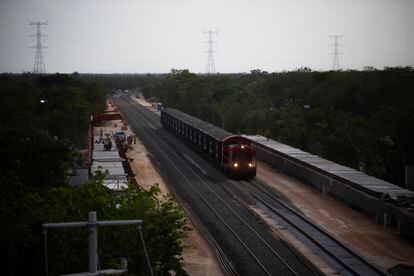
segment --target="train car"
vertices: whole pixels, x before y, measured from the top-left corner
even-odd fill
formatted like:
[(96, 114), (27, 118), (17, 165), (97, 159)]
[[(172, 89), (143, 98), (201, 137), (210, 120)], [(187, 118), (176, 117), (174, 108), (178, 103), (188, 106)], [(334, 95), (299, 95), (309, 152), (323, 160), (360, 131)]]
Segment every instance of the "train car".
[(249, 179), (256, 176), (256, 168), (257, 164), (255, 155), (255, 151), (250, 140), (242, 136), (233, 134), (206, 122), (175, 109), (169, 108), (165, 108), (161, 113), (161, 124), (168, 130), (172, 132), (194, 148), (209, 160), (218, 165), (223, 172), (228, 176), (234, 178)]

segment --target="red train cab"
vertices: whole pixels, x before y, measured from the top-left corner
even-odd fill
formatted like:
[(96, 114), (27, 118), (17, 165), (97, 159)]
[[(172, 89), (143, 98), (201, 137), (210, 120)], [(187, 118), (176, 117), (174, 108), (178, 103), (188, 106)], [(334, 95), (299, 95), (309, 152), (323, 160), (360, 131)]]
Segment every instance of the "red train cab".
[(235, 177), (250, 178), (256, 176), (256, 167), (257, 163), (255, 155), (255, 151), (251, 144), (250, 140), (242, 136), (237, 135), (233, 135), (228, 137), (223, 140), (223, 155), (222, 153), (223, 158), (222, 162), (226, 174), (231, 177)]

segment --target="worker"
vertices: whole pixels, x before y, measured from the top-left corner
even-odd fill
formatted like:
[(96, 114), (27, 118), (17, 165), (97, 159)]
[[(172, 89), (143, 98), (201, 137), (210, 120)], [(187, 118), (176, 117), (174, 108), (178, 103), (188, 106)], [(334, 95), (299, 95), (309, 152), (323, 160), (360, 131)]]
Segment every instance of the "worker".
[(112, 147), (112, 143), (109, 137), (108, 139), (108, 146), (107, 150), (110, 151)]
[(103, 142), (104, 147), (104, 151), (107, 151), (108, 145), (108, 139), (105, 139)]
[(132, 135), (129, 135), (127, 138), (128, 147), (131, 148), (133, 148), (131, 146), (133, 138)]
[(271, 136), (271, 133), (269, 129), (266, 129), (265, 134), (264, 132), (266, 139), (267, 137), (267, 140), (268, 142)]

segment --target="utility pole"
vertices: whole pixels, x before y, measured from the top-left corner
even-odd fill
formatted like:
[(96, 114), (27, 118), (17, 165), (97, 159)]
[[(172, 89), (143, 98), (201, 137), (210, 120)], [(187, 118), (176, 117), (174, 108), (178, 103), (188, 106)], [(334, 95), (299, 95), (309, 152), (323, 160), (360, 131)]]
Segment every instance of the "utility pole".
[(149, 275), (153, 275), (153, 273), (148, 254), (145, 244), (142, 232), (142, 220), (132, 220), (110, 221), (97, 221), (96, 215), (96, 211), (89, 212), (89, 217), (88, 221), (55, 223), (43, 223), (43, 232), (45, 239), (45, 249), (46, 271), (46, 275), (48, 276), (48, 264), (47, 241), (47, 235), (48, 229), (53, 228), (60, 228), (83, 227), (88, 227), (89, 231), (89, 271), (85, 273), (71, 274), (72, 276), (77, 275), (90, 276), (94, 275), (109, 274), (119, 274), (127, 272), (127, 264), (125, 259), (121, 259), (121, 269), (117, 270), (111, 269), (98, 271), (98, 255), (97, 250), (98, 246), (97, 241), (97, 226), (108, 226), (131, 225), (137, 225), (140, 237), (143, 247), (149, 271)]
[(214, 34), (216, 34), (219, 32), (210, 30), (208, 31), (203, 31), (204, 34), (208, 34), (209, 39), (205, 42), (207, 42), (209, 46), (208, 51), (204, 53), (208, 53), (208, 58), (206, 68), (206, 74), (213, 74), (216, 72), (215, 69), (213, 53), (217, 53), (214, 51), (213, 50), (213, 43), (215, 43), (212, 38)]
[(330, 54), (334, 56), (332, 68), (332, 70), (336, 71), (341, 69), (339, 62), (339, 55), (341, 55), (343, 54), (338, 51), (339, 46), (341, 46), (342, 45), (338, 43), (338, 39), (343, 37), (343, 35), (329, 35), (331, 36), (329, 37), (334, 39), (334, 44), (329, 45), (334, 47), (334, 52)]
[(38, 22), (31, 22), (30, 20), (29, 25), (35, 25), (36, 27), (36, 34), (31, 35), (31, 37), (36, 37), (36, 46), (30, 47), (36, 50), (34, 64), (33, 69), (33, 73), (36, 74), (42, 74), (46, 73), (46, 72), (43, 55), (42, 50), (48, 47), (42, 46), (41, 39), (43, 37), (47, 37), (47, 35), (42, 34), (41, 31), (41, 27), (42, 25), (46, 25), (48, 24), (47, 20), (46, 22), (42, 22), (36, 21)]

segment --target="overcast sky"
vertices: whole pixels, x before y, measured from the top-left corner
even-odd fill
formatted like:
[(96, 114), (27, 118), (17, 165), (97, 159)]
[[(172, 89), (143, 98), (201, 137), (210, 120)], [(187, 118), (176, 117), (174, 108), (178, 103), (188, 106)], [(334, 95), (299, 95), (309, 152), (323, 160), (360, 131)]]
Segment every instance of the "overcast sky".
[(253, 69), (272, 71), (291, 70), (306, 66), (315, 70), (331, 70), (333, 60), (330, 34), (342, 34), (339, 61), (343, 69), (360, 69), (367, 65), (382, 68), (386, 66), (414, 66), (414, 1), (409, 0), (204, 0), (0, 0), (0, 72), (20, 72), (33, 70), (34, 50), (28, 48), (36, 42), (30, 35), (35, 33), (35, 28), (28, 25), (29, 21), (49, 21), (41, 30), (49, 36), (41, 40), (49, 48), (43, 52), (47, 72), (116, 73), (168, 73), (171, 68), (188, 69), (193, 72), (205, 72), (207, 60), (207, 37), (202, 30), (217, 30), (214, 47), (217, 52), (214, 56), (216, 70), (223, 73), (234, 72), (248, 72)]

